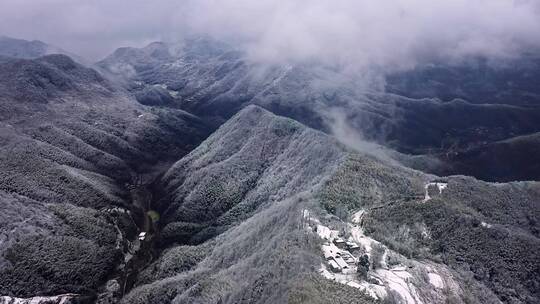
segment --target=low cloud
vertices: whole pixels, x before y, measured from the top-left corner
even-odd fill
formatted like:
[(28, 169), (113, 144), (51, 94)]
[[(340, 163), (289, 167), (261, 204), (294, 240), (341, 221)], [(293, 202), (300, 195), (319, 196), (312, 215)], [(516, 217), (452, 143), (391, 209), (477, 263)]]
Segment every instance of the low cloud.
[(537, 0), (455, 0), (450, 1), (416, 0), (188, 0), (180, 1), (166, 0), (156, 1), (138, 0), (94, 1), (72, 0), (3, 0), (0, 4), (0, 24), (1, 34), (29, 39), (41, 39), (92, 59), (99, 59), (118, 47), (127, 45), (140, 46), (155, 40), (174, 41), (187, 34), (206, 34), (235, 44), (244, 48), (253, 60), (276, 62), (317, 61), (332, 65), (363, 67), (374, 66), (385, 68), (408, 67), (422, 61), (435, 59), (458, 60), (466, 56), (482, 55), (492, 57), (514, 56), (540, 46), (540, 7)]
[(444, 1), (422, 0), (333, 0), (288, 1), (265, 0), (254, 1), (246, 0), (225, 1), (199, 0), (193, 6), (194, 13), (188, 22), (193, 29), (229, 40), (237, 39), (243, 43), (255, 59), (280, 61), (285, 60), (299, 61), (314, 60), (333, 64), (366, 66), (371, 65), (386, 67), (400, 66), (405, 67), (426, 59), (457, 59), (471, 55), (484, 55), (494, 57), (513, 56), (540, 44), (540, 16), (536, 2), (530, 1), (496, 0), (460, 0)]

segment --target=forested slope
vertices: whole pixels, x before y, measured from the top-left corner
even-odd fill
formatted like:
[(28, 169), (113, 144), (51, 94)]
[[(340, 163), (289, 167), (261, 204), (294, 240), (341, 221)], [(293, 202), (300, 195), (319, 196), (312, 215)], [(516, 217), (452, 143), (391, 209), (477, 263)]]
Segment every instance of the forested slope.
[[(341, 229), (351, 221), (352, 214), (360, 210), (363, 214), (362, 226), (368, 238), (381, 243), (388, 252), (385, 264), (397, 259), (411, 265), (411, 283), (420, 289), (418, 296), (423, 302), (512, 303), (533, 303), (538, 299), (536, 267), (538, 259), (530, 248), (538, 248), (538, 185), (534, 183), (492, 184), (458, 176), (442, 179), (349, 150), (325, 134), (309, 129), (294, 121), (276, 116), (258, 107), (250, 106), (234, 116), (196, 149), (172, 166), (162, 180), (168, 196), (156, 206), (161, 212), (162, 255), (140, 274), (136, 288), (123, 299), (125, 303), (301, 303), (337, 301), (344, 303), (368, 303), (376, 301), (360, 289), (331, 281), (318, 274), (322, 260), (321, 240), (308, 226), (318, 218), (324, 224)], [(424, 269), (437, 269), (446, 289), (429, 289)], [(429, 186), (430, 182), (445, 183), (447, 187), (440, 191)], [(395, 294), (390, 284), (387, 291), (397, 302), (402, 295)]]
[(146, 174), (160, 161), (168, 161), (182, 156), (205, 137), (208, 129), (198, 118), (182, 111), (157, 109), (141, 106), (127, 94), (93, 70), (79, 65), (65, 55), (50, 55), (36, 59), (9, 59), (0, 64), (0, 210), (0, 294), (23, 297), (58, 294), (69, 292), (92, 296), (114, 271), (122, 259), (125, 242), (135, 237), (137, 227), (128, 213), (109, 210), (135, 210), (129, 185), (135, 185), (138, 176)]

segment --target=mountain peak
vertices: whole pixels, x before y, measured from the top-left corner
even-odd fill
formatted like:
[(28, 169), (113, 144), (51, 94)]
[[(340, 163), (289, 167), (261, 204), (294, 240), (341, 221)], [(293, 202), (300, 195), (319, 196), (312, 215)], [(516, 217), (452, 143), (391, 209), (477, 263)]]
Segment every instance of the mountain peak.
[(47, 54), (51, 48), (50, 46), (43, 42), (38, 40), (30, 41), (3, 36), (0, 36), (0, 55), (11, 57), (19, 58), (23, 58), (30, 59), (40, 57)]
[(51, 45), (39, 40), (34, 40), (30, 41), (22, 39), (13, 38), (5, 36), (0, 36), (0, 56), (10, 57), (24, 59), (35, 59), (46, 55), (55, 54), (63, 54), (82, 64), (86, 64), (86, 62), (83, 58), (62, 49), (56, 46)]

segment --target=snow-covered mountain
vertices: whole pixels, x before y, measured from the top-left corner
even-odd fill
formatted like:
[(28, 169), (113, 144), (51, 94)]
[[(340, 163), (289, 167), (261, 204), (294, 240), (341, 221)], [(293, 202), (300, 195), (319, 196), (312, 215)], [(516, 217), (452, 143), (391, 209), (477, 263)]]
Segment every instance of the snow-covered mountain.
[[(539, 260), (535, 252), (540, 248), (536, 229), (525, 214), (533, 206), (533, 217), (538, 216), (538, 183), (491, 184), (464, 177), (437, 178), (397, 165), (389, 164), (364, 154), (351, 151), (332, 138), (289, 119), (276, 116), (258, 107), (248, 106), (230, 119), (196, 149), (171, 167), (162, 179), (168, 195), (159, 202), (163, 254), (143, 271), (133, 291), (124, 298), (124, 303), (218, 303), (375, 303), (377, 299), (394, 299), (395, 303), (497, 302), (501, 300), (533, 303), (536, 297), (537, 267)], [(331, 269), (331, 261), (341, 259), (350, 253), (363, 262), (364, 272)], [(341, 255), (322, 255), (333, 246)], [(325, 229), (333, 230), (338, 237), (324, 234)], [(348, 247), (341, 247), (340, 238), (349, 242)], [(524, 252), (519, 244), (531, 249)], [(443, 186), (433, 188), (435, 182)], [(505, 264), (509, 258), (513, 266)]]
[[(483, 68), (482, 76), (469, 67), (426, 67), (390, 75), (361, 75), (318, 64), (279, 65), (257, 63), (230, 45), (207, 38), (191, 38), (177, 44), (153, 43), (143, 48), (121, 48), (91, 68), (78, 63), (64, 54), (43, 54), (35, 43), (23, 42), (0, 58), (0, 303), (440, 303), (537, 303), (540, 298), (540, 235), (540, 169), (536, 164), (540, 126), (540, 109), (536, 100), (535, 69), (525, 63), (500, 69)], [(481, 91), (495, 99), (477, 99)], [(500, 96), (494, 92), (503, 83)]]
[(30, 41), (26, 40), (13, 38), (5, 36), (0, 36), (0, 61), (4, 57), (8, 57), (26, 59), (35, 59), (46, 55), (57, 54), (61, 54), (69, 56), (74, 60), (80, 63), (85, 63), (85, 60), (74, 54), (55, 46), (50, 45), (44, 42), (37, 40)]
[[(169, 107), (177, 107), (206, 118), (217, 126), (247, 104), (256, 104), (275, 113), (295, 119), (309, 126), (340, 137), (354, 137), (378, 143), (421, 160), (408, 162), (417, 168), (439, 174), (467, 174), (491, 181), (508, 181), (516, 179), (538, 179), (540, 172), (528, 170), (526, 165), (514, 162), (515, 166), (486, 174), (481, 173), (490, 164), (504, 163), (506, 158), (523, 157), (527, 153), (511, 145), (511, 151), (492, 158), (480, 155), (479, 161), (488, 165), (473, 169), (461, 155), (490, 144), (520, 136), (529, 135), (540, 131), (540, 105), (535, 77), (537, 62), (533, 57), (516, 62), (502, 63), (499, 69), (476, 63), (477, 67), (467, 65), (426, 68), (405, 73), (358, 75), (315, 64), (305, 65), (271, 65), (251, 62), (245, 54), (223, 43), (206, 38), (196, 38), (177, 44), (153, 43), (142, 49), (124, 48), (118, 50), (97, 65), (127, 82), (126, 86), (144, 104), (158, 104)], [(427, 77), (432, 81), (421, 81)]]

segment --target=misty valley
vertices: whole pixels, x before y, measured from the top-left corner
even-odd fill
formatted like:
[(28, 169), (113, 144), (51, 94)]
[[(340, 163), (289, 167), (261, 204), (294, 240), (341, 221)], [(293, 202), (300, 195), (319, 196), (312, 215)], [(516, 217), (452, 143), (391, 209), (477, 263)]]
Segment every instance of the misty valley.
[[(509, 35), (501, 34), (492, 22), (470, 22), (486, 39), (448, 29), (425, 38), (426, 25), (412, 28), (407, 15), (414, 1), (403, 1), (404, 27), (426, 48), (439, 35), (431, 53), (403, 43), (401, 52), (370, 35), (376, 33), (394, 39), (393, 32), (359, 12), (353, 19), (367, 22), (364, 42), (372, 47), (348, 43), (360, 39), (356, 31), (335, 34), (351, 11), (379, 12), (392, 1), (382, 1), (380, 5), (342, 1), (316, 32), (297, 29), (311, 24), (330, 5), (321, 0), (308, 4), (273, 5), (274, 1), (211, 4), (206, 0), (197, 4), (186, 1), (185, 25), (192, 33), (153, 40), (155, 11), (148, 11), (147, 19), (136, 13), (149, 32), (136, 31), (145, 43), (132, 43), (127, 33), (106, 56), (92, 57), (93, 47), (76, 47), (84, 35), (89, 42), (98, 30), (91, 26), (82, 33), (83, 21), (102, 21), (85, 9), (105, 10), (107, 4), (66, 4), (66, 12), (84, 12), (72, 30), (75, 53), (67, 42), (60, 47), (46, 41), (0, 36), (0, 304), (142, 303), (237, 304), (258, 303), (323, 304), (540, 303), (540, 45), (517, 27), (508, 27)], [(7, 1), (4, 9), (19, 8), (20, 20), (34, 16), (30, 7), (43, 8), (41, 17), (52, 15), (50, 27), (73, 25), (37, 3), (28, 7)], [(540, 16), (540, 7), (526, 1), (509, 13), (540, 33), (529, 16)], [(470, 9), (477, 14), (485, 10), (498, 15), (507, 10), (507, 5), (475, 4)], [(455, 7), (443, 6), (447, 17), (461, 16), (465, 24), (469, 15)], [(134, 25), (111, 23), (110, 40), (118, 32)], [(172, 4), (164, 0), (156, 11), (163, 15)], [(249, 14), (260, 17), (250, 28), (244, 22)], [(275, 22), (288, 30), (274, 38)], [(429, 19), (420, 8), (413, 20)], [(337, 35), (335, 46), (328, 42), (328, 32)], [(360, 30), (361, 25), (351, 21), (346, 25)], [(187, 13), (200, 13), (197, 23)], [(56, 43), (59, 35), (46, 34)], [(31, 25), (30, 32), (45, 33)], [(456, 51), (445, 54), (447, 44)]]

